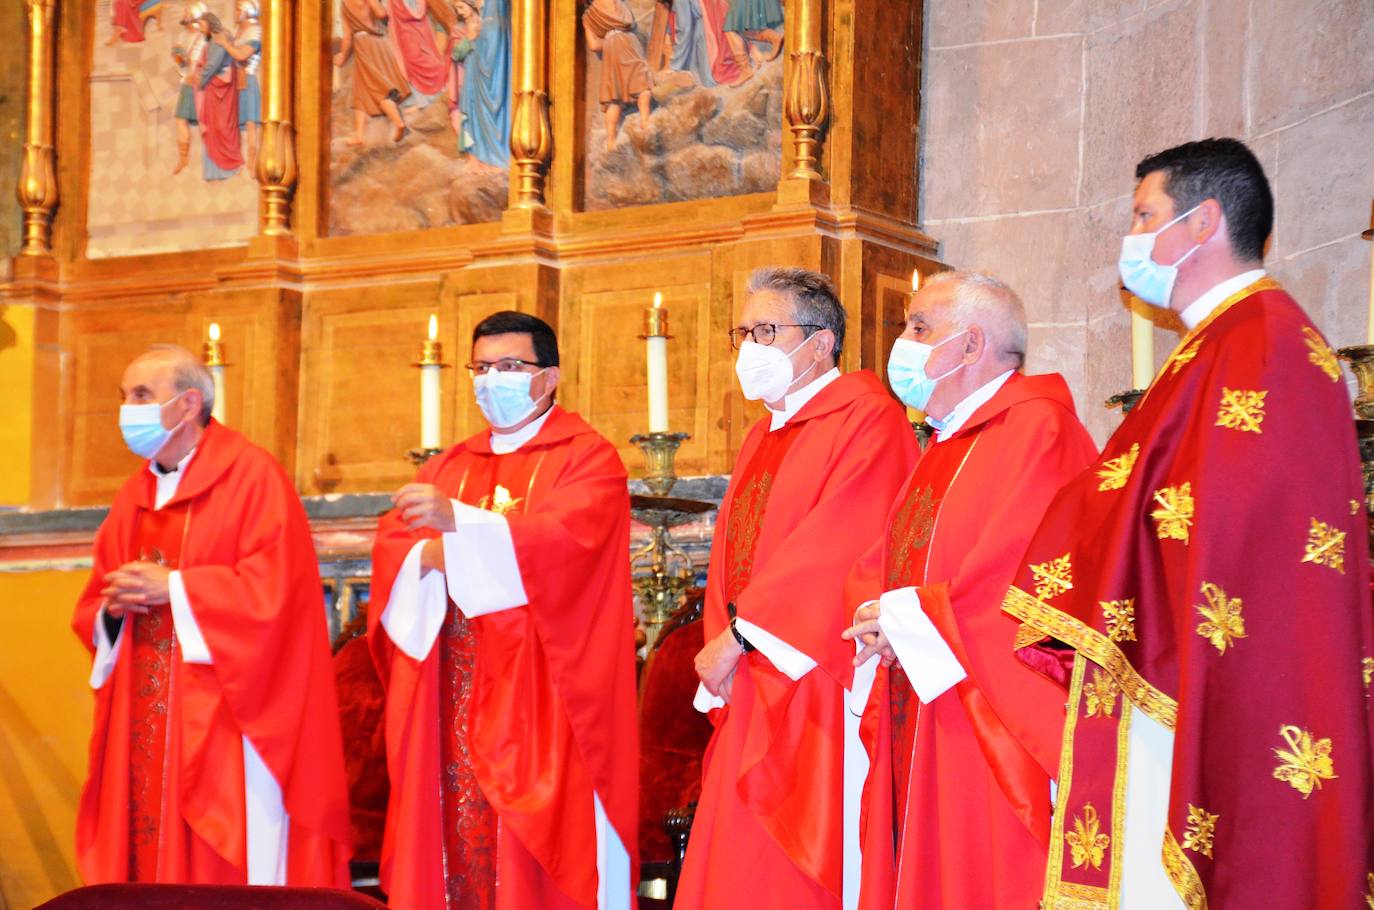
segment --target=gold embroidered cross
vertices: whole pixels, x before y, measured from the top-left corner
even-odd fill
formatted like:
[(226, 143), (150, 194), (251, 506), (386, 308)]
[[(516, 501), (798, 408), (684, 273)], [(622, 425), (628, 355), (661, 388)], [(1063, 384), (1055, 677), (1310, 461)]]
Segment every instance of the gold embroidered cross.
[(1338, 530), (1333, 526), (1312, 518), (1302, 562), (1328, 566), (1344, 575), (1344, 544), (1347, 532)]
[(1332, 742), (1329, 738), (1314, 739), (1311, 733), (1293, 725), (1283, 725), (1278, 732), (1290, 749), (1274, 748), (1274, 752), (1280, 763), (1273, 773), (1274, 778), (1288, 782), (1292, 787), (1302, 793), (1304, 799), (1309, 798), (1314, 789), (1320, 789), (1322, 780), (1336, 779), (1332, 757)]
[(1185, 348), (1181, 350), (1174, 356), (1171, 368), (1171, 375), (1176, 375), (1185, 365), (1193, 360), (1197, 355), (1203, 339), (1199, 337)]
[(1177, 486), (1161, 488), (1154, 493), (1154, 500), (1160, 507), (1151, 512), (1151, 516), (1157, 523), (1157, 536), (1159, 540), (1170, 539), (1180, 540), (1186, 544), (1189, 540), (1189, 531), (1194, 513), (1194, 499), (1191, 495), (1191, 485), (1189, 481)]
[(1222, 398), (1215, 425), (1243, 432), (1262, 433), (1261, 425), (1265, 416), (1265, 399), (1268, 391), (1248, 390), (1235, 390), (1223, 387)]
[(1211, 813), (1190, 803), (1188, 807), (1187, 827), (1182, 846), (1211, 858), (1216, 824), (1220, 815)]
[(1135, 614), (1134, 607), (1134, 597), (1122, 600), (1110, 601), (1103, 601), (1098, 604), (1103, 614), (1109, 639), (1113, 641), (1136, 640), (1134, 625)]
[(1064, 556), (1036, 565), (1030, 566), (1036, 585), (1036, 596), (1042, 600), (1050, 599), (1073, 588), (1070, 554), (1066, 553)]
[(1074, 830), (1064, 836), (1071, 849), (1074, 869), (1088, 865), (1095, 870), (1100, 870), (1106, 850), (1110, 843), (1110, 837), (1099, 832), (1100, 824), (1097, 812), (1090, 802), (1084, 805), (1083, 815), (1074, 818)]
[(1092, 682), (1085, 687), (1086, 703), (1085, 716), (1089, 718), (1099, 716), (1108, 717), (1112, 716), (1117, 698), (1120, 694), (1121, 690), (1115, 679), (1108, 673), (1103, 673), (1099, 668), (1094, 668), (1094, 677)]
[(1308, 360), (1314, 364), (1334, 382), (1339, 382), (1341, 373), (1337, 356), (1316, 330), (1309, 326), (1305, 326), (1302, 330), (1304, 341), (1309, 350)]
[(1117, 457), (1104, 462), (1097, 473), (1101, 481), (1099, 485), (1099, 491), (1109, 491), (1123, 488), (1126, 484), (1139, 456), (1139, 443), (1133, 443), (1129, 451)]
[(1197, 626), (1196, 632), (1208, 640), (1222, 655), (1235, 639), (1247, 637), (1242, 612), (1242, 599), (1228, 597), (1225, 591), (1217, 585), (1210, 582), (1202, 582), (1201, 592), (1207, 601), (1207, 605), (1197, 604), (1196, 608), (1205, 620)]

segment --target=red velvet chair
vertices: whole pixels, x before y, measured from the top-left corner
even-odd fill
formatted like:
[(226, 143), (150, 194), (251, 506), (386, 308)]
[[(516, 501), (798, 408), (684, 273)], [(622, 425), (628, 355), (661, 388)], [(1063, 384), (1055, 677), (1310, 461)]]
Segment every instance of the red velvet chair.
[(371, 658), (366, 637), (363, 633), (365, 620), (361, 616), (340, 633), (333, 659), (339, 702), (340, 722), (344, 742), (346, 770), (348, 778), (354, 852), (351, 870), (354, 885), (380, 896), (377, 886), (378, 868), (389, 793), (389, 780), (386, 764), (384, 722), (384, 690)]
[(328, 889), (278, 888), (238, 886), (145, 884), (106, 884), (83, 887), (63, 894), (41, 905), (35, 910), (385, 910), (385, 906), (372, 898), (355, 892)]

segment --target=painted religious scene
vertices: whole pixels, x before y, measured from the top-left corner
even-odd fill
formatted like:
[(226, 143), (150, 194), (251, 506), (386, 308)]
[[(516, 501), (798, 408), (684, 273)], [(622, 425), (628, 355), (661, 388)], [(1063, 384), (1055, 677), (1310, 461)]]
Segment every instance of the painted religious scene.
[(771, 191), (780, 177), (784, 57), (784, 21), (782, 0), (588, 0), (580, 7), (586, 51), (586, 209), (601, 209)]
[(498, 220), (507, 202), (510, 123), (511, 25), (510, 0), (334, 0), (333, 85), (330, 118), (329, 233), (336, 236), (422, 229)]
[(197, 249), (244, 243), (256, 230), (257, 188), (253, 171), (261, 121), (260, 67), (263, 41), (258, 0), (207, 0), (187, 3), (170, 0), (98, 0), (90, 86), (91, 108), (90, 175), (88, 201), (88, 256), (101, 257)]

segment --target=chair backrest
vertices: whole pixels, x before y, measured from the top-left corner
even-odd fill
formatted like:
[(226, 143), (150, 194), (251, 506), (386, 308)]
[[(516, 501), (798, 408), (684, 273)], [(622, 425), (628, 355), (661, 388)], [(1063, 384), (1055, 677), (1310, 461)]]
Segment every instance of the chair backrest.
[(105, 884), (89, 886), (67, 892), (41, 905), (35, 910), (127, 910), (133, 906), (143, 910), (385, 910), (385, 905), (367, 896), (343, 890), (304, 888), (272, 888), (240, 886), (150, 884)]

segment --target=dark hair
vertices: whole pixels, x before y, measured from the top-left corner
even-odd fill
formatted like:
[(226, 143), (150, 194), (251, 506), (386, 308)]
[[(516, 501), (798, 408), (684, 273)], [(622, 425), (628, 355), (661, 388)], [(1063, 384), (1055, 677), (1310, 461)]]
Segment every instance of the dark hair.
[(846, 315), (831, 279), (823, 274), (796, 267), (764, 267), (756, 270), (751, 274), (747, 287), (748, 294), (770, 289), (783, 294), (792, 302), (796, 322), (830, 330), (836, 339), (831, 354), (837, 363), (842, 352), (845, 335)]
[(500, 311), (481, 320), (474, 328), (472, 338), (474, 344), (481, 337), (513, 333), (521, 333), (530, 335), (539, 367), (559, 366), (559, 354), (557, 340), (552, 327), (538, 317), (525, 313), (514, 311)]
[(1272, 229), (1274, 208), (1272, 193), (1260, 162), (1246, 145), (1234, 138), (1212, 138), (1177, 146), (1147, 157), (1136, 167), (1136, 179), (1142, 180), (1151, 173), (1163, 172), (1165, 176), (1164, 190), (1174, 201), (1176, 215), (1184, 213), (1207, 199), (1217, 199), (1227, 222), (1230, 244), (1235, 255), (1242, 260), (1259, 260), (1263, 258), (1264, 245)]

